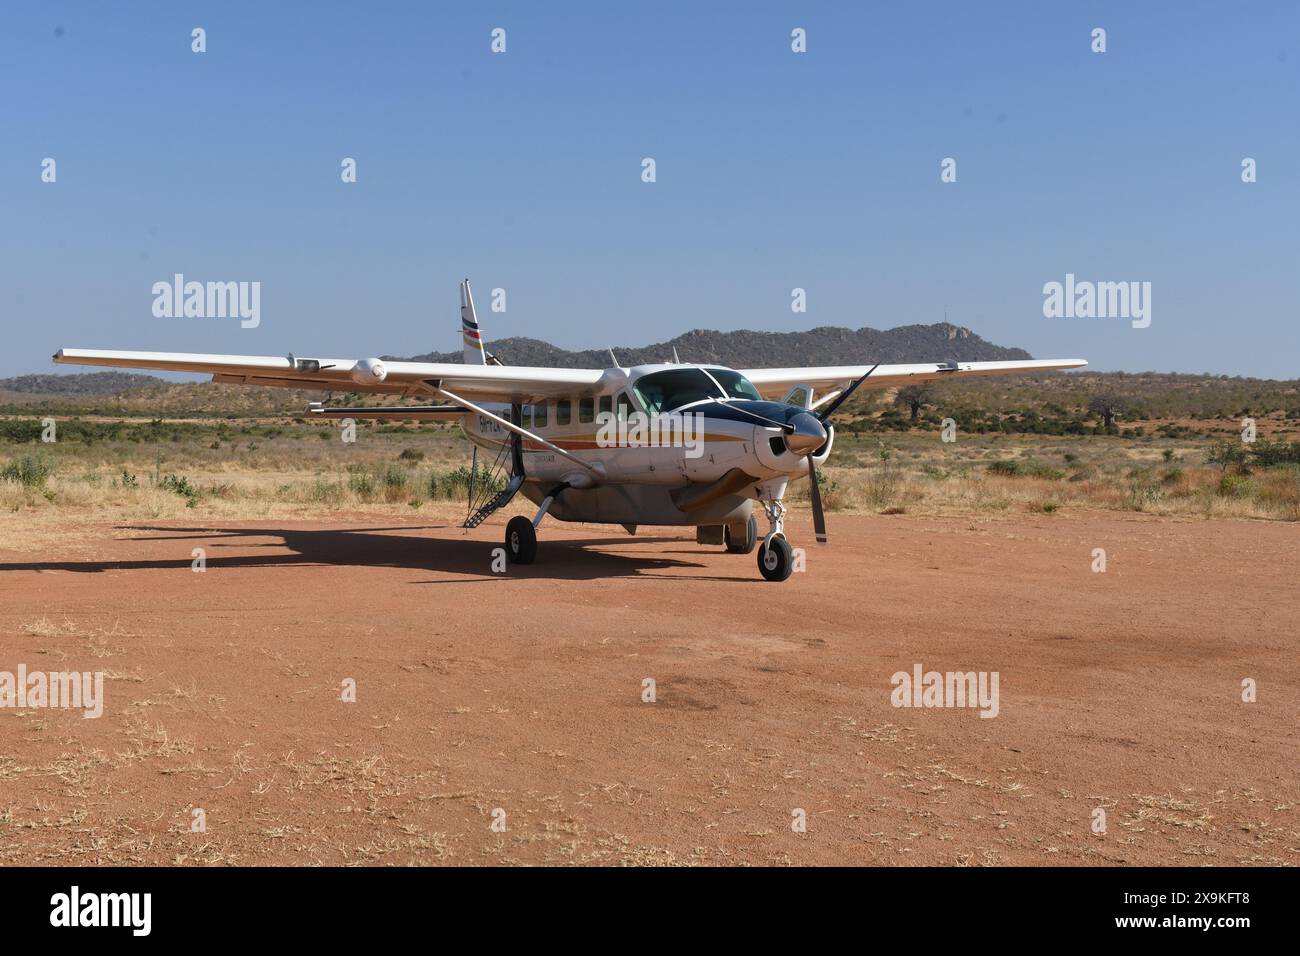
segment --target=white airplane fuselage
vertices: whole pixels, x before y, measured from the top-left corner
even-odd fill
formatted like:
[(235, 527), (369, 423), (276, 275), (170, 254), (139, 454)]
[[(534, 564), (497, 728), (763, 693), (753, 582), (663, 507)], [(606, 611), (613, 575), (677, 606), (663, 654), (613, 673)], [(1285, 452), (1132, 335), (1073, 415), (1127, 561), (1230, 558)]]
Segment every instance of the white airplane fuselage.
[[(784, 426), (793, 416), (810, 414), (799, 406), (717, 393), (667, 410), (650, 405), (637, 383), (660, 372), (675, 372), (679, 380), (691, 371), (740, 374), (717, 366), (656, 365), (607, 370), (605, 387), (523, 406), (520, 425), (538, 438), (582, 458), (598, 470), (598, 476), (534, 438), (521, 438), (525, 482), (520, 491), (537, 504), (561, 482), (569, 485), (548, 510), (559, 520), (605, 523), (661, 525), (737, 525), (747, 520), (755, 498), (780, 498), (788, 481), (808, 476), (807, 456), (785, 448)], [(507, 427), (472, 411), (460, 417), (461, 427), (471, 442), (494, 455), (507, 453), (513, 437)], [(730, 477), (727, 492), (699, 505), (681, 496), (686, 489), (706, 490)], [(510, 416), (511, 406), (494, 403), (483, 409), (504, 418)], [(819, 466), (830, 453), (830, 436), (814, 456)]]

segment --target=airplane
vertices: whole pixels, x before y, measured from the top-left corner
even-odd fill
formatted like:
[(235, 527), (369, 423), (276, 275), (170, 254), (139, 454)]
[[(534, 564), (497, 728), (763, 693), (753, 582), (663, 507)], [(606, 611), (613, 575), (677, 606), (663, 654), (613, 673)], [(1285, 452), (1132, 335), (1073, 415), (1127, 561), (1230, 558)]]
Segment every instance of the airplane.
[[(395, 395), (427, 404), (341, 408), (312, 403), (308, 415), (320, 418), (458, 422), (468, 440), (508, 464), (509, 482), (464, 522), (472, 528), (522, 493), (538, 508), (533, 518), (517, 515), (507, 523), (504, 542), (509, 562), (529, 565), (537, 556), (537, 529), (548, 513), (561, 521), (618, 524), (633, 534), (642, 525), (695, 526), (698, 544), (723, 544), (729, 553), (757, 553), (758, 572), (767, 581), (786, 581), (794, 568), (794, 551), (784, 532), (785, 496), (791, 481), (808, 480), (815, 535), (820, 544), (828, 540), (817, 474), (835, 444), (831, 417), (860, 387), (881, 388), (969, 377), (1080, 368), (1085, 360), (1038, 360), (792, 368), (736, 369), (675, 361), (622, 368), (617, 362), (603, 370), (508, 366), (485, 349), (468, 278), (460, 286), (463, 364), (350, 359), (62, 349), (53, 356), (54, 363), (209, 373), (215, 382)], [(767, 517), (767, 532), (759, 539), (755, 506)]]

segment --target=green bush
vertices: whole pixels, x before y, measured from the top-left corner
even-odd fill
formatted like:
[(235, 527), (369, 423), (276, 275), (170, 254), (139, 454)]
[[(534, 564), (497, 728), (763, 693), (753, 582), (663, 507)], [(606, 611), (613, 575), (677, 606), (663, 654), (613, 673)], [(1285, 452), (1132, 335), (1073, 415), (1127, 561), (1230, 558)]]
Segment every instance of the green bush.
[[(460, 466), (452, 471), (441, 475), (435, 472), (430, 475), (428, 486), (428, 494), (430, 498), (459, 499), (467, 499), (470, 487), (471, 470), (464, 466)], [(507, 479), (503, 472), (490, 477), (481, 469), (474, 477), (474, 491), (476, 498), (486, 495), (495, 495), (506, 487)]]
[(55, 469), (54, 464), (43, 456), (25, 454), (3, 466), (0, 470), (0, 480), (16, 482), (29, 489), (43, 488)]
[(375, 483), (372, 476), (368, 472), (358, 471), (350, 474), (348, 480), (348, 487), (355, 495), (363, 500), (368, 500), (375, 495)]
[(1222, 497), (1233, 498), (1240, 497), (1245, 494), (1249, 485), (1249, 479), (1243, 475), (1226, 473), (1221, 476), (1216, 492)]
[(195, 507), (200, 498), (200, 492), (187, 478), (168, 473), (160, 480), (159, 487), (172, 492), (186, 499), (188, 507)]
[(1026, 460), (1001, 460), (990, 463), (986, 468), (989, 473), (1010, 477), (1029, 477), (1042, 478), (1055, 481), (1065, 478), (1064, 472), (1032, 459)]
[(1300, 464), (1300, 442), (1270, 441), (1258, 441), (1249, 446), (1248, 452), (1254, 463), (1262, 467), (1271, 467)]

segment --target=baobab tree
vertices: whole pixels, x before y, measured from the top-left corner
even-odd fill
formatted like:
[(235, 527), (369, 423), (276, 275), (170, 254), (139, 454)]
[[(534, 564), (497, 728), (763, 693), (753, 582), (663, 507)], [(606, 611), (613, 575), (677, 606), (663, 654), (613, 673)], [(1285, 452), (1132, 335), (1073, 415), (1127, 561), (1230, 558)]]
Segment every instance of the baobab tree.
[(911, 421), (917, 421), (921, 408), (927, 405), (932, 404), (935, 396), (933, 387), (927, 384), (914, 384), (900, 388), (895, 397), (894, 402), (896, 406), (909, 408)]
[(1103, 426), (1108, 429), (1114, 427), (1116, 418), (1127, 413), (1128, 409), (1128, 402), (1122, 397), (1110, 390), (1099, 393), (1091, 397), (1088, 402), (1087, 409), (1092, 414), (1102, 418)]

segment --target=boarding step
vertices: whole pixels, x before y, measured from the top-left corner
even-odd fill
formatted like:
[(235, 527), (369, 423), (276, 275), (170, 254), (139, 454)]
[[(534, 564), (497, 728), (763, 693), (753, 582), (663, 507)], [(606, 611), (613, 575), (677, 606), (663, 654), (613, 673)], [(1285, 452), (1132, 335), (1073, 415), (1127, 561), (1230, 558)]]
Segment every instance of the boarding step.
[(463, 527), (467, 529), (475, 528), (485, 520), (493, 513), (503, 507), (511, 501), (523, 483), (525, 477), (521, 474), (515, 474), (511, 479), (508, 485), (497, 495), (481, 507), (463, 523)]

